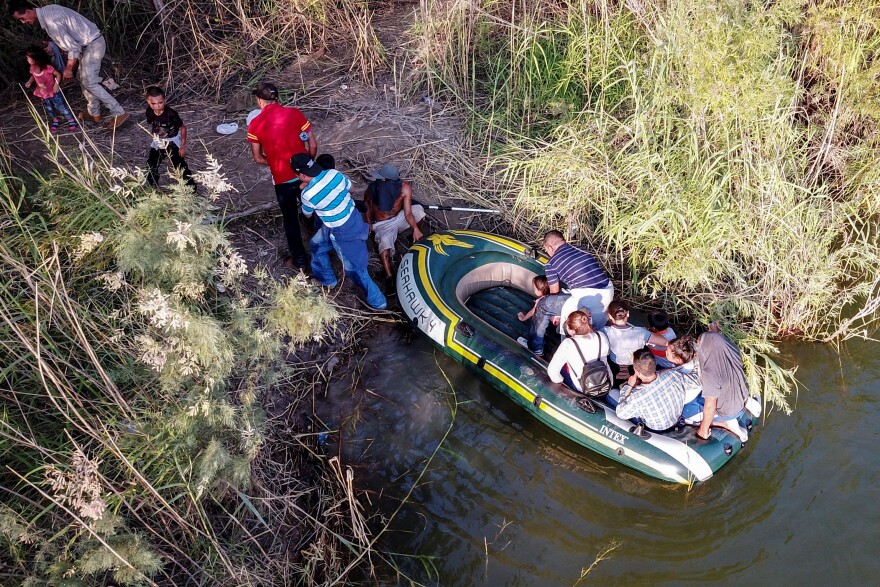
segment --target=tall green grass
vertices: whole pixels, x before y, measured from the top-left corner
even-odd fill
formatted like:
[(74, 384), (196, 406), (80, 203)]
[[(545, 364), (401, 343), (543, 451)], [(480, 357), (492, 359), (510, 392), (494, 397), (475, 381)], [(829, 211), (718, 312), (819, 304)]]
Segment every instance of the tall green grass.
[(880, 250), (877, 243), (878, 206), (877, 145), (879, 13), (871, 3), (737, 0), (609, 2), (506, 2), (432, 3), (416, 30), (425, 81), (480, 121), (490, 163), (515, 203), (515, 211), (540, 229), (560, 228), (574, 241), (589, 242), (617, 278), (621, 296), (701, 320), (719, 319), (744, 348), (753, 389), (763, 390), (782, 408), (794, 375), (775, 366), (773, 341), (787, 335), (822, 341), (873, 332), (880, 307)]
[[(123, 585), (261, 585), (294, 582), (307, 585), (345, 581), (359, 574), (373, 547), (349, 475), (339, 464), (312, 457), (303, 439), (276, 414), (277, 423), (268, 422), (263, 406), (273, 394), (283, 393), (294, 403), (310, 396), (309, 366), (287, 364), (284, 350), (323, 334), (337, 316), (320, 293), (300, 279), (272, 283), (263, 269), (246, 267), (213, 217), (210, 198), (197, 196), (182, 182), (161, 193), (144, 187), (143, 172), (114, 168), (84, 148), (86, 160), (68, 160), (55, 149), (57, 172), (36, 180), (41, 189), (27, 194), (22, 182), (1, 173), (0, 302), (0, 448), (5, 467), (0, 472), (0, 539), (7, 564), (4, 580), (30, 585), (118, 584)], [(215, 168), (202, 177), (202, 185), (223, 187)]]

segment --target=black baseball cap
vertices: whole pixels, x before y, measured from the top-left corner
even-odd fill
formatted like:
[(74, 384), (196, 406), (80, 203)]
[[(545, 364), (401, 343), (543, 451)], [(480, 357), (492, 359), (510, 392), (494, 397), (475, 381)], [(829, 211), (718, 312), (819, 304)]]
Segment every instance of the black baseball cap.
[(325, 170), (311, 158), (311, 156), (305, 153), (301, 153), (291, 157), (290, 163), (291, 169), (298, 173), (301, 173), (310, 177), (315, 177)]
[(260, 82), (254, 90), (253, 95), (264, 100), (278, 100), (278, 90), (275, 85), (267, 82)]

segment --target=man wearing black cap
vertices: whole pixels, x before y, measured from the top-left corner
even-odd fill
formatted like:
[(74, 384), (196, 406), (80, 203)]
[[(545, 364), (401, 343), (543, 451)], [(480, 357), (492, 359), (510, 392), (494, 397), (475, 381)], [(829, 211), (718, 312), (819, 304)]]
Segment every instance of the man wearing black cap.
[(248, 126), (247, 138), (251, 145), (254, 162), (269, 166), (272, 174), (276, 195), (283, 217), (283, 222), (291, 257), (287, 262), (290, 268), (305, 268), (308, 262), (300, 231), (298, 212), (301, 188), (298, 177), (290, 168), (291, 157), (298, 154), (308, 154), (312, 159), (317, 152), (317, 142), (311, 130), (311, 124), (297, 108), (281, 106), (278, 102), (278, 88), (271, 83), (261, 82), (253, 92), (261, 112)]
[(307, 154), (297, 154), (290, 159), (290, 166), (302, 184), (302, 211), (308, 218), (314, 213), (320, 217), (327, 231), (319, 230), (310, 241), (312, 256), (311, 268), (313, 276), (327, 287), (334, 287), (337, 282), (328, 254), (331, 248), (336, 250), (346, 274), (365, 291), (367, 304), (374, 309), (384, 309), (388, 307), (385, 297), (370, 276), (367, 269), (369, 260), (366, 243), (369, 233), (369, 227), (358, 212), (350, 195), (351, 183), (347, 177), (334, 169), (324, 169)]

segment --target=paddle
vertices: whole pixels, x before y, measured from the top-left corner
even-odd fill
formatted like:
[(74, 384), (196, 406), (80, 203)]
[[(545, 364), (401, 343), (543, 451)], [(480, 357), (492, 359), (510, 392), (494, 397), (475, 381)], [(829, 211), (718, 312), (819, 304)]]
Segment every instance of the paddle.
[(498, 210), (493, 209), (473, 208), (458, 207), (438, 205), (423, 205), (423, 207), (431, 210), (450, 211), (472, 212), (483, 213), (488, 213), (499, 214), (502, 213)]

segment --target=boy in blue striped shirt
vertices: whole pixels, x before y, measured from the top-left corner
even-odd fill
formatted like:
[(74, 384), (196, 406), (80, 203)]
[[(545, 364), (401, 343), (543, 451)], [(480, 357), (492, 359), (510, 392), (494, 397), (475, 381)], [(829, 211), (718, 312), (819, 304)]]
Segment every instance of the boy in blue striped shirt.
[(350, 194), (351, 181), (335, 169), (323, 169), (306, 152), (292, 156), (290, 162), (291, 168), (299, 177), (302, 188), (301, 198), (303, 214), (307, 217), (317, 214), (329, 231), (319, 230), (310, 241), (310, 249), (312, 253), (311, 268), (314, 277), (327, 287), (333, 287), (338, 283), (329, 260), (329, 249), (335, 249), (342, 262), (345, 273), (364, 289), (367, 303), (371, 308), (379, 310), (388, 308), (385, 297), (370, 276), (367, 269), (369, 260), (366, 241), (369, 235), (369, 227), (356, 209)]

